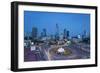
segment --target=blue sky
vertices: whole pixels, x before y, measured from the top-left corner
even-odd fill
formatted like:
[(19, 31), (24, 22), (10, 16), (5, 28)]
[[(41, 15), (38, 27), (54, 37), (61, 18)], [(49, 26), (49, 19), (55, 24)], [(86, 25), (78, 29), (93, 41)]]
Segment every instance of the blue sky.
[(52, 12), (44, 12), (28, 11), (24, 11), (24, 32), (30, 32), (32, 31), (32, 27), (37, 27), (38, 29), (38, 34), (40, 35), (41, 32), (43, 28), (46, 28), (47, 32), (48, 35), (55, 34), (56, 29), (54, 28), (56, 28), (56, 24), (58, 24), (59, 28), (59, 32), (62, 33), (63, 33), (63, 29), (66, 29), (70, 31), (70, 36), (75, 36), (79, 34), (80, 34), (82, 35), (84, 28), (89, 35), (90, 31), (90, 14), (86, 14), (72, 13), (68, 13)]

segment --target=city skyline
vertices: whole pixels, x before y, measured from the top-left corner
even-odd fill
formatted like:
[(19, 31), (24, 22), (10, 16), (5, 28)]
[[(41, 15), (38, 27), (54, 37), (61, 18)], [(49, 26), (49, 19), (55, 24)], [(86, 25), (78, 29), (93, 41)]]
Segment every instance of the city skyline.
[(43, 29), (46, 29), (47, 33), (47, 35), (55, 35), (56, 31), (56, 23), (59, 27), (59, 32), (60, 34), (63, 33), (64, 28), (65, 29), (69, 31), (70, 31), (70, 36), (75, 36), (80, 34), (81, 35), (82, 35), (84, 31), (84, 29), (89, 36), (90, 32), (90, 15), (88, 14), (70, 13), (64, 13), (48, 12), (44, 12), (24, 11), (24, 32), (27, 33), (32, 32), (32, 28), (35, 27), (38, 29), (38, 35), (40, 36)]
[(24, 34), (29, 33), (26, 35), (24, 35), (24, 60), (25, 62), (32, 61), (41, 61), (58, 60), (62, 60), (79, 59), (89, 59), (90, 57), (90, 36), (87, 35), (90, 35), (90, 15), (88, 14), (70, 13), (66, 13), (48, 12), (40, 12), (24, 11)]

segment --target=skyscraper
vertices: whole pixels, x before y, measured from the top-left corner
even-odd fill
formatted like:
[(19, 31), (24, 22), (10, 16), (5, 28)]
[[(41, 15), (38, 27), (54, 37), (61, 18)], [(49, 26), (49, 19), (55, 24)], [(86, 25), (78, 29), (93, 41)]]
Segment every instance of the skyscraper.
[(86, 25), (83, 25), (83, 31), (82, 38), (86, 38)]
[(67, 29), (67, 38), (69, 38), (69, 31)]
[(44, 28), (41, 33), (41, 38), (44, 37), (48, 36), (47, 35), (47, 32), (45, 28)]
[(33, 27), (32, 30), (32, 39), (33, 41), (37, 39), (38, 29), (35, 27)]
[(67, 30), (65, 28), (63, 31), (63, 39), (67, 39)]
[(63, 39), (68, 39), (69, 37), (69, 31), (65, 29), (64, 28), (63, 35)]
[(56, 30), (55, 39), (58, 40), (59, 40), (59, 27), (57, 23), (56, 26)]
[(43, 30), (43, 37), (46, 37), (47, 35), (45, 27)]

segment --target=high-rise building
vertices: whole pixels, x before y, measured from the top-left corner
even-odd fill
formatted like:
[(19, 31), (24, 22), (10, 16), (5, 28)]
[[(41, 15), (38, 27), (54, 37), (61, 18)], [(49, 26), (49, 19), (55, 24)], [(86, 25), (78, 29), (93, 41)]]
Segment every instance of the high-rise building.
[(67, 29), (67, 38), (69, 38), (69, 31)]
[(55, 39), (58, 40), (59, 40), (59, 27), (57, 23), (56, 26), (56, 30)]
[(40, 37), (42, 38), (43, 37), (43, 33), (42, 31)]
[(86, 38), (86, 24), (84, 24), (83, 27), (83, 31), (82, 38)]
[(86, 38), (86, 30), (84, 30), (82, 36), (83, 39)]
[(32, 39), (33, 41), (37, 39), (38, 29), (35, 27), (33, 27), (32, 30)]
[(69, 37), (69, 31), (65, 29), (64, 28), (63, 35), (63, 39), (68, 39)]
[(63, 39), (67, 39), (67, 30), (65, 28), (63, 31)]
[(43, 37), (46, 37), (47, 35), (45, 27), (43, 30)]
[(45, 28), (44, 28), (41, 33), (41, 38), (46, 37), (47, 36), (47, 32)]

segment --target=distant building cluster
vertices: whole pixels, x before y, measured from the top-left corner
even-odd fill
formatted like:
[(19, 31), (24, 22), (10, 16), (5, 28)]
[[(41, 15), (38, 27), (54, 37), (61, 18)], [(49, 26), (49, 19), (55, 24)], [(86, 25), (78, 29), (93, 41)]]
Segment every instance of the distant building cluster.
[(41, 32), (39, 32), (37, 27), (32, 27), (32, 31), (29, 33), (28, 31), (27, 35), (25, 32), (24, 38), (24, 42), (28, 42), (27, 41), (31, 43), (32, 41), (35, 45), (35, 43), (44, 43), (45, 42), (51, 44), (59, 44), (59, 43), (63, 44), (67, 42), (67, 41), (71, 41), (76, 43), (82, 41), (80, 42), (85, 42), (89, 43), (90, 41), (90, 36), (87, 37), (86, 32), (85, 30), (84, 30), (82, 35), (78, 35), (70, 37), (70, 31), (65, 28), (63, 29), (62, 33), (60, 33), (59, 26), (58, 24), (54, 25), (56, 26), (55, 31), (54, 30), (55, 34), (51, 34), (47, 35), (48, 33), (46, 28), (43, 28)]
[(48, 33), (46, 28), (42, 28), (44, 29), (39, 33), (41, 33), (39, 37), (38, 33), (39, 34), (37, 27), (33, 27), (32, 30), (32, 32), (30, 33), (25, 34), (27, 33), (25, 33), (24, 37), (25, 35), (25, 39), (29, 39), (33, 41), (38, 40), (46, 40), (50, 39), (53, 40), (57, 40), (68, 39), (69, 38), (69, 34), (70, 32), (66, 29), (63, 30), (63, 33), (60, 33), (59, 30), (59, 26), (60, 25), (56, 24), (56, 29), (55, 27), (56, 31), (53, 32), (55, 32), (54, 36), (53, 34), (47, 35), (47, 33)]

